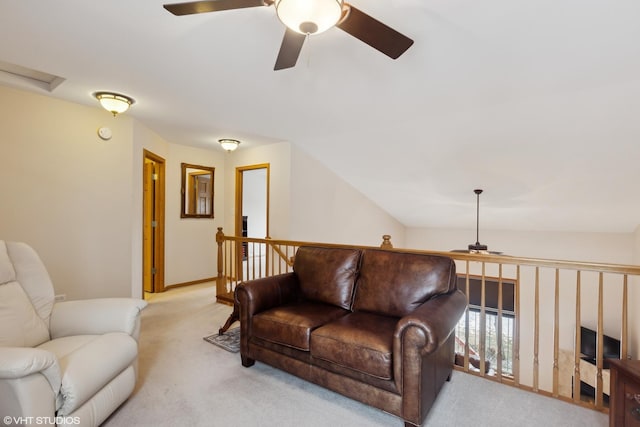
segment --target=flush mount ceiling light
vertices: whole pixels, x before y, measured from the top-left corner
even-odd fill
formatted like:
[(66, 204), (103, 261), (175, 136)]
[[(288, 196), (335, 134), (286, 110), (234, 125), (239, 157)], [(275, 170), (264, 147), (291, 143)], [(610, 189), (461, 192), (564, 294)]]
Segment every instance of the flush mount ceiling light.
[(342, 16), (343, 6), (343, 0), (275, 0), (275, 6), (277, 15), (281, 22), (289, 28), (294, 31), (301, 34), (318, 34), (323, 32), (336, 25)]
[(237, 149), (239, 144), (240, 144), (240, 141), (233, 139), (229, 139), (226, 138), (222, 139), (217, 140), (222, 147), (222, 148), (229, 152), (233, 151)]
[(120, 94), (111, 92), (97, 92), (92, 95), (99, 101), (103, 108), (110, 112), (115, 116), (119, 114), (123, 113), (128, 110), (131, 105), (135, 102), (132, 98), (125, 95)]

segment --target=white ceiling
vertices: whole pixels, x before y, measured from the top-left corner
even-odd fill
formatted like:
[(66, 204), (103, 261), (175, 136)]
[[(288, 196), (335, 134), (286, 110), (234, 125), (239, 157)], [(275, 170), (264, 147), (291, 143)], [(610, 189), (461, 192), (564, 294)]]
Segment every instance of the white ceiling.
[(215, 141), (221, 137), (241, 138), (243, 148), (287, 140), (307, 151), (407, 226), (475, 228), (475, 187), (486, 190), (481, 199), (481, 227), (491, 229), (594, 231), (632, 232), (640, 222), (640, 0), (376, 0), (350, 0), (353, 5), (415, 40), (414, 45), (395, 62), (337, 28), (307, 40), (295, 69), (272, 71), (284, 32), (272, 6), (177, 17), (163, 9), (161, 0), (56, 1), (6, 0), (0, 1), (0, 60), (61, 76), (67, 79), (50, 95), (93, 106), (92, 91), (111, 90), (128, 94), (138, 101), (129, 113), (169, 141), (220, 150)]

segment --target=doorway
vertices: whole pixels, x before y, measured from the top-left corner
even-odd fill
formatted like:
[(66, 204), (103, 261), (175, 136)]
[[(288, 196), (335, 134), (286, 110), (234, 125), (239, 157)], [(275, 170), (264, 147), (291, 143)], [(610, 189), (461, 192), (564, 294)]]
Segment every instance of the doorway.
[(165, 223), (165, 159), (145, 149), (143, 155), (143, 261), (143, 294), (147, 293), (164, 292), (164, 245)]
[[(269, 180), (270, 174), (269, 164), (259, 164), (236, 168), (236, 198), (235, 221), (235, 236), (259, 238), (263, 239), (269, 237)], [(239, 280), (249, 280), (249, 276), (243, 278), (243, 272), (256, 272), (256, 266), (266, 265), (266, 261), (258, 258), (267, 254), (264, 245), (243, 243), (237, 250), (237, 265), (242, 266), (237, 273)], [(262, 270), (258, 267), (257, 271)]]

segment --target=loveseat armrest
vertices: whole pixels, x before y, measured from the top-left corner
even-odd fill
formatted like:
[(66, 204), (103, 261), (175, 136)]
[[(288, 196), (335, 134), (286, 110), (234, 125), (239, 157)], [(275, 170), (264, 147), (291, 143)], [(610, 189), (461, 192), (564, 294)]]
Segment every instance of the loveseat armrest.
[(243, 316), (251, 316), (265, 310), (291, 302), (296, 300), (299, 288), (297, 277), (294, 272), (287, 273), (244, 282), (237, 286), (235, 293), (236, 299), (240, 306), (240, 318), (242, 324)]
[(17, 380), (31, 375), (40, 373), (45, 377), (49, 384), (54, 395), (57, 395), (61, 386), (61, 373), (59, 364), (55, 355), (49, 351), (42, 349), (27, 347), (0, 347), (0, 381), (5, 380)]
[(93, 299), (61, 302), (54, 304), (50, 322), (50, 333), (52, 339), (75, 335), (97, 335), (112, 332), (124, 332), (137, 339), (139, 331), (139, 316), (141, 311), (147, 304), (145, 300), (130, 298), (99, 298)]
[(453, 292), (432, 298), (425, 302), (408, 315), (400, 319), (396, 327), (394, 335), (394, 354), (401, 354), (402, 346), (408, 344), (403, 342), (405, 334), (411, 327), (418, 328), (423, 338), (415, 342), (416, 345), (422, 346), (421, 352), (423, 355), (431, 353), (435, 351), (447, 340), (457, 324), (465, 309), (467, 304), (467, 298), (459, 289)]
[(452, 336), (456, 325), (466, 308), (467, 298), (460, 290), (455, 291), (429, 299), (409, 314), (399, 320), (394, 334), (393, 345), (393, 367), (396, 386), (403, 396), (402, 405), (402, 417), (412, 424), (421, 426), (442, 385), (450, 375), (453, 368), (454, 356), (454, 341)]

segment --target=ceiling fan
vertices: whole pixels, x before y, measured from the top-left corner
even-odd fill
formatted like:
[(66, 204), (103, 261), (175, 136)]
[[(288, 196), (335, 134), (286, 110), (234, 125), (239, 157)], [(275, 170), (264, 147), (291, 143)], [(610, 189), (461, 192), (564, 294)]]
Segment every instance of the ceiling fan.
[(177, 16), (246, 8), (275, 5), (277, 16), (287, 28), (275, 63), (274, 70), (279, 70), (294, 67), (296, 63), (305, 40), (310, 34), (318, 34), (335, 26), (393, 59), (397, 59), (401, 55), (413, 44), (412, 40), (342, 0), (204, 0), (192, 2), (165, 4), (163, 8)]
[(484, 245), (479, 242), (479, 197), (483, 190), (481, 189), (475, 189), (474, 192), (477, 196), (476, 222), (476, 240), (475, 244), (469, 244), (467, 249), (459, 249), (453, 250), (450, 252), (465, 253), (478, 253), (487, 254), (502, 255), (502, 252), (489, 251), (487, 245)]

